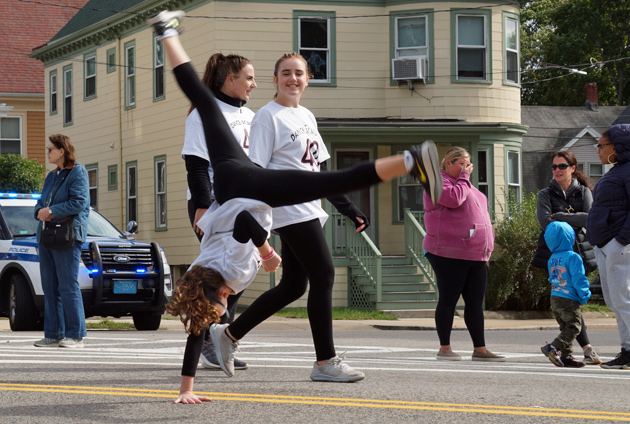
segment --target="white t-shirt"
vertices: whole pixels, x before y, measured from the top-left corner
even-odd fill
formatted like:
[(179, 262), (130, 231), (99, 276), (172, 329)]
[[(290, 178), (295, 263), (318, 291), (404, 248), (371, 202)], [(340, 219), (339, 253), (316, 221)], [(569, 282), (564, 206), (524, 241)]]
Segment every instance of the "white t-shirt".
[[(249, 157), (255, 163), (263, 167), (271, 169), (298, 169), (307, 171), (320, 172), (320, 164), (330, 158), (329, 154), (319, 133), (315, 117), (309, 110), (301, 106), (295, 108), (285, 107), (272, 100), (256, 113), (252, 122), (251, 129)], [(328, 216), (321, 206), (321, 199), (295, 205), (273, 208), (273, 229), (279, 228), (298, 223), (304, 222), (317, 218), (324, 224)]]
[[(208, 171), (211, 183), (213, 183), (213, 171), (209, 156), (202, 123), (198, 110), (194, 109), (189, 115), (186, 120), (184, 146), (182, 152), (182, 158), (186, 155), (193, 155), (209, 161), (209, 166)], [(215, 99), (234, 135), (246, 154), (248, 154), (249, 148), (249, 135), (251, 123), (255, 113), (247, 107), (235, 107), (219, 100)], [(190, 200), (191, 196), (190, 189), (187, 192), (187, 199)], [(214, 199), (214, 184), (211, 194), (211, 198)]]
[(269, 234), (272, 223), (272, 208), (265, 203), (255, 200), (243, 198), (234, 198), (220, 205), (215, 201), (197, 223), (204, 233), (201, 243), (201, 253), (190, 267), (198, 265), (216, 270), (221, 274), (226, 281), (226, 285), (233, 289), (235, 293), (239, 293), (250, 285), (261, 265), (261, 260), (259, 252), (251, 239), (245, 244), (240, 243), (233, 238), (234, 220), (241, 211), (247, 210)]

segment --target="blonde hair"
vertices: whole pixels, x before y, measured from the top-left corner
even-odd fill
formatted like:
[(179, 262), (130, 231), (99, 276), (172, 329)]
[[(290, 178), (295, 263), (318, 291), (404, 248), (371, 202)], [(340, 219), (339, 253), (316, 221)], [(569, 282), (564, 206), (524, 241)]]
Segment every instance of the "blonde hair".
[(454, 146), (448, 150), (441, 162), (441, 169), (446, 171), (446, 162), (449, 161), (452, 163), (460, 158), (469, 158), (470, 154), (467, 150), (462, 147)]
[(203, 329), (208, 328), (212, 323), (220, 322), (221, 315), (213, 302), (211, 302), (205, 294), (203, 285), (218, 289), (225, 284), (224, 278), (216, 270), (195, 265), (184, 274), (178, 281), (170, 303), (166, 305), (166, 309), (171, 315), (180, 317), (180, 321), (184, 324), (185, 331), (189, 334), (199, 335)]

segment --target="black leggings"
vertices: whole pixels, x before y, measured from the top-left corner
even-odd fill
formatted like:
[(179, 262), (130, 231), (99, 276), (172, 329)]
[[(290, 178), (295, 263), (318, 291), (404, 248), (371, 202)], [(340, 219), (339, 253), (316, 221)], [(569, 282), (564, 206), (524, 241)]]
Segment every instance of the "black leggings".
[(485, 293), (487, 277), (487, 264), (482, 261), (472, 261), (448, 258), (428, 253), (426, 256), (436, 274), (439, 296), (435, 314), (436, 327), (441, 346), (450, 345), (450, 338), (456, 306), (461, 294), (465, 303), (464, 320), (472, 340), (474, 347), (485, 347), (484, 328), (483, 301)]
[(202, 121), (209, 155), (214, 172), (214, 190), (216, 199), (221, 204), (236, 197), (255, 199), (274, 207), (298, 204), (352, 191), (381, 182), (376, 172), (374, 162), (364, 162), (343, 170), (322, 173), (298, 170), (272, 170), (260, 167), (251, 162), (238, 143), (234, 142), (234, 137), (210, 90), (200, 81), (192, 66), (187, 62), (172, 69), (180, 87), (198, 110)]
[(283, 275), (278, 285), (263, 294), (238, 317), (229, 327), (230, 333), (237, 339), (243, 338), (249, 331), (281, 309), (302, 296), (310, 283), (307, 306), (308, 315), (316, 353), (317, 360), (326, 360), (335, 356), (332, 322), (332, 292), (335, 272), (331, 255), (319, 219), (316, 219), (291, 225), (275, 230), (280, 234), (282, 245), (282, 259)]

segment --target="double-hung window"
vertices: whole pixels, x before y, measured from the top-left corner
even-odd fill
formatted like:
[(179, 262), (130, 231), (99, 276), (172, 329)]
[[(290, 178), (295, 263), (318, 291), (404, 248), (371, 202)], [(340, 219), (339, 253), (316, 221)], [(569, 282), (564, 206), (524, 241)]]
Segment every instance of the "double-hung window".
[(127, 187), (127, 221), (138, 221), (137, 208), (138, 204), (137, 200), (137, 186), (138, 182), (137, 169), (137, 162), (133, 161), (126, 164)]
[(135, 93), (136, 89), (135, 84), (135, 60), (135, 44), (133, 41), (125, 44), (125, 107), (130, 108), (135, 106)]
[(162, 40), (161, 42), (156, 35), (154, 38), (154, 99), (163, 99), (165, 96), (165, 80), (164, 57), (164, 50)]
[(91, 54), (84, 57), (84, 99), (88, 99), (96, 97), (96, 54)]
[(515, 151), (507, 151), (507, 160), (508, 194), (510, 198), (516, 201), (520, 202), (521, 198), (521, 185), (520, 162), (520, 157), (519, 152)]
[(156, 229), (166, 229), (167, 225), (167, 214), (166, 191), (166, 157), (162, 155), (154, 158), (155, 186), (155, 209), (156, 217), (155, 221)]
[(49, 86), (50, 100), (50, 115), (57, 114), (57, 92), (58, 94), (57, 87), (57, 70), (55, 70), (50, 72)]
[(504, 44), (505, 48), (504, 67), (504, 81), (508, 83), (519, 84), (520, 80), (519, 40), (519, 23), (516, 15), (504, 15)]
[(71, 64), (63, 68), (63, 82), (64, 90), (63, 88), (64, 102), (64, 116), (63, 121), (64, 125), (69, 125), (73, 123), (72, 94), (73, 96), (72, 73), (72, 69)]
[(295, 16), (296, 50), (305, 58), (312, 76), (309, 83), (322, 84), (335, 84), (334, 77), (335, 72), (334, 55), (335, 35), (334, 12), (306, 12), (294, 11)]
[(89, 190), (90, 202), (90, 206), (94, 208), (94, 209), (98, 209), (98, 165), (96, 164), (85, 165), (88, 174)]
[(396, 58), (412, 56), (428, 56), (428, 32), (427, 15), (423, 16), (395, 17)]
[(0, 120), (0, 154), (15, 154), (19, 155), (22, 153), (21, 148), (22, 143), (21, 134), (21, 117), (2, 117)]
[(452, 22), (455, 33), (453, 38), (454, 42), (453, 51), (455, 52), (453, 57), (454, 69), (454, 81), (470, 82), (474, 81), (489, 82), (492, 80), (491, 69), (491, 33), (489, 30), (491, 19), (490, 11), (483, 11), (476, 13), (472, 13), (468, 11), (459, 13), (454, 12)]

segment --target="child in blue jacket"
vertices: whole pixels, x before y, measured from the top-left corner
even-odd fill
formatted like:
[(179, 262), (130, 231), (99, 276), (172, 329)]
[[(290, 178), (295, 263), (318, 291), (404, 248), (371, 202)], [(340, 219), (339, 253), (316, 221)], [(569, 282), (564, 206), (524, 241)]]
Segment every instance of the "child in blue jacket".
[(544, 236), (546, 242), (552, 255), (548, 261), (549, 280), (552, 286), (551, 291), (551, 304), (554, 315), (560, 327), (560, 333), (551, 344), (547, 344), (540, 349), (550, 360), (555, 366), (580, 368), (585, 366), (584, 362), (577, 361), (572, 354), (572, 342), (581, 331), (581, 311), (580, 306), (586, 303), (591, 295), (588, 279), (585, 275), (583, 262), (580, 256), (573, 251), (575, 236), (573, 228), (567, 222), (554, 221), (547, 226)]

